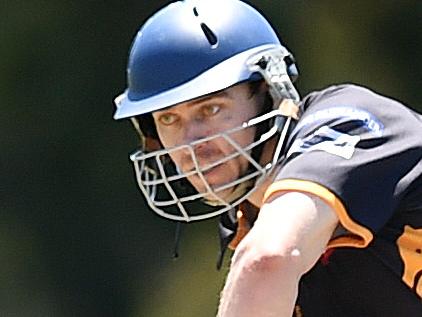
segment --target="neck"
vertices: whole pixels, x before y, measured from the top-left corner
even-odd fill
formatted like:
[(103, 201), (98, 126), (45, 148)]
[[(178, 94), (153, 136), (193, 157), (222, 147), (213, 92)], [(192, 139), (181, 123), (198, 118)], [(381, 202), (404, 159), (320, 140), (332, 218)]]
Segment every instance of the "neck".
[(268, 177), (253, 193), (251, 193), (247, 200), (254, 205), (259, 208), (261, 208), (262, 207), (264, 195), (268, 187), (272, 182), (273, 181), (272, 177)]

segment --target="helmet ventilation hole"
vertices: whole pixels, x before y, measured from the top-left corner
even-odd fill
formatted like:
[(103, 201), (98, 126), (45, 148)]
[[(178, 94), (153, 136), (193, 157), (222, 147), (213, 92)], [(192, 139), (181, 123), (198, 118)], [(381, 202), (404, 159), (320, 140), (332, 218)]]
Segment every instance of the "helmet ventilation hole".
[(201, 23), (201, 28), (205, 35), (209, 43), (213, 46), (215, 46), (216, 45), (218, 41), (217, 37), (214, 33), (205, 23)]
[(198, 12), (195, 6), (193, 9), (194, 16), (195, 15), (197, 18), (199, 16)]
[[(217, 37), (213, 31), (204, 23), (203, 22), (199, 24), (203, 32), (206, 37), (212, 48), (215, 48), (217, 45), (218, 41)], [(197, 17), (199, 17), (199, 15), (198, 11), (196, 7), (193, 7), (193, 14)]]

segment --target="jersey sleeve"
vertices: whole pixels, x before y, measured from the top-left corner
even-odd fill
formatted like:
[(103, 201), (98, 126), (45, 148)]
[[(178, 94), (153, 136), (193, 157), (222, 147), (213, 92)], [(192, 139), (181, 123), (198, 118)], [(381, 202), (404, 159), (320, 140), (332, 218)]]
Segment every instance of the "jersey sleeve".
[(295, 128), (289, 141), (286, 158), (274, 182), (267, 190), (264, 201), (276, 192), (285, 191), (299, 191), (318, 196), (333, 208), (337, 214), (341, 225), (340, 229), (330, 242), (329, 247), (347, 246), (366, 247), (378, 231), (382, 229), (395, 213), (402, 197), (412, 190), (412, 185), (420, 180), (422, 152), (422, 123), (421, 116), (407, 108), (398, 102), (379, 95), (367, 89), (351, 85), (334, 86), (304, 99), (305, 112)]

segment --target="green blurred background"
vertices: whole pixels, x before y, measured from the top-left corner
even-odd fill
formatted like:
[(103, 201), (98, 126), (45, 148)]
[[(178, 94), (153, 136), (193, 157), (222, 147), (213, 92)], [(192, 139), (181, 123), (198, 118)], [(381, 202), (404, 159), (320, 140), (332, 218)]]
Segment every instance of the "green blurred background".
[[(112, 99), (124, 89), (126, 60), (131, 41), (139, 25), (154, 11), (167, 1), (102, 1), (2, 0), (0, 4), (0, 97), (2, 114), (0, 118), (1, 174), (0, 209), (0, 316), (185, 316), (213, 316), (228, 264), (227, 258), (222, 272), (214, 270), (218, 249), (216, 221), (212, 220), (183, 228), (180, 259), (172, 260), (174, 224), (161, 219), (148, 210), (135, 185), (132, 168), (126, 155), (137, 145), (137, 139), (128, 122), (114, 122)], [(402, 101), (422, 111), (422, 0), (371, 0), (345, 1), (323, 0), (252, 1), (271, 21), (296, 56), (301, 73), (298, 86), (302, 94), (337, 82), (357, 82)]]

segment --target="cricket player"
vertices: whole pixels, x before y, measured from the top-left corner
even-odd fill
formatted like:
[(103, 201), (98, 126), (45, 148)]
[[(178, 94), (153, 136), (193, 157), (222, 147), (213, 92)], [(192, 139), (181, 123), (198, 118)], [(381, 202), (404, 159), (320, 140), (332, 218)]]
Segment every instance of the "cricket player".
[(295, 59), (267, 20), (254, 8), (240, 0), (186, 0), (170, 4), (152, 15), (139, 30), (131, 47), (127, 70), (127, 88), (116, 100), (115, 119), (130, 119), (139, 134), (141, 146), (132, 156), (138, 183), (152, 210), (161, 216), (177, 222), (192, 222), (219, 216), (222, 252), (228, 247), (234, 250), (229, 273), (221, 296), (218, 317), (291, 317), (422, 316), (422, 116), (398, 101), (382, 96), (367, 88), (351, 84), (334, 85), (301, 97), (293, 84), (298, 75)]

